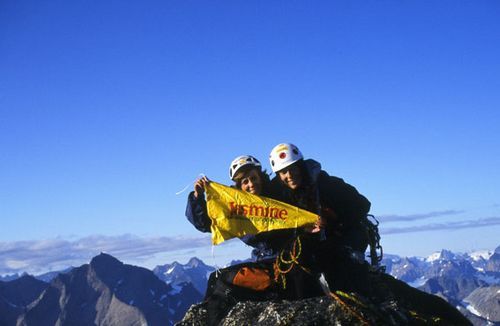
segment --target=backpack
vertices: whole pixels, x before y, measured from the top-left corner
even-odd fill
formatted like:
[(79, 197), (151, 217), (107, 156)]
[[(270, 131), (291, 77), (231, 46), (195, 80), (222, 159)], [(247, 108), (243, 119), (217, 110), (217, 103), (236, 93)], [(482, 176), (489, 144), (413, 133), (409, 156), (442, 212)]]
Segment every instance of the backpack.
[(273, 271), (272, 262), (250, 262), (231, 266), (214, 272), (210, 275), (207, 286), (207, 290), (203, 304), (207, 311), (207, 325), (218, 325), (236, 303), (243, 301), (265, 301), (274, 299), (278, 297), (275, 284), (273, 278)]

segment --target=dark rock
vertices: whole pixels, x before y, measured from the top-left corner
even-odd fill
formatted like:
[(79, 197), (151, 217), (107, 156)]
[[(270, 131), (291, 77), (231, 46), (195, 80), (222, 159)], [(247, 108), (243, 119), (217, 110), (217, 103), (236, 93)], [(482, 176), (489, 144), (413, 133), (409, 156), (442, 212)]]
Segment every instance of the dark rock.
[(494, 254), (490, 257), (486, 265), (485, 271), (497, 272), (500, 272), (500, 252), (496, 252), (498, 251), (500, 247), (496, 249)]
[(454, 277), (445, 276), (435, 277), (430, 279), (422, 286), (418, 288), (428, 293), (434, 294), (444, 298), (451, 303), (454, 304), (467, 296), (478, 287), (486, 285), (486, 283), (477, 279), (476, 277), (467, 275), (458, 275)]
[(13, 280), (9, 282), (0, 282), (0, 295), (6, 300), (12, 304), (17, 306), (24, 307), (32, 302), (48, 287), (48, 283), (43, 282), (38, 280), (32, 276), (28, 275), (24, 275), (17, 279)]
[[(415, 289), (387, 275), (374, 274), (370, 276), (373, 282), (372, 297), (368, 298), (355, 293), (348, 294), (341, 292), (334, 293), (329, 296), (325, 296), (294, 301), (278, 300), (263, 302), (244, 301), (237, 303), (221, 321), (221, 325), (349, 325), (412, 325), (417, 324), (470, 325), (469, 321), (457, 310), (440, 298)], [(189, 325), (207, 325), (207, 312), (206, 303), (191, 306), (183, 320), (176, 325), (182, 326)]]
[[(187, 303), (182, 302), (182, 289), (174, 289), (157, 278), (150, 270), (140, 267), (124, 264), (112, 256), (105, 254), (101, 254), (93, 259), (89, 264), (83, 265), (65, 274), (59, 274), (36, 300), (27, 307), (27, 311), (19, 317), (18, 325), (149, 325), (171, 325), (175, 321), (181, 319), (187, 307)], [(200, 301), (201, 295), (192, 299)], [(191, 291), (197, 292), (191, 286)]]
[(16, 320), (23, 312), (27, 305), (34, 301), (48, 286), (48, 283), (40, 281), (29, 275), (25, 274), (21, 277), (8, 282), (0, 282), (0, 325), (15, 325)]
[(482, 287), (475, 290), (468, 296), (463, 300), (465, 303), (470, 305), (473, 311), (478, 313), (480, 316), (493, 323), (500, 323), (500, 286), (496, 286)]

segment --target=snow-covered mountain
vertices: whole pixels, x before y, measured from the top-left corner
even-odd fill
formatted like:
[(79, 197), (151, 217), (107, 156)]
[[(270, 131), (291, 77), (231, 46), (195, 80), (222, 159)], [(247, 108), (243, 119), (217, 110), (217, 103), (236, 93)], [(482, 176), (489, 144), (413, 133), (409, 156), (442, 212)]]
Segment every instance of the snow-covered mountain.
[(178, 287), (167, 284), (156, 277), (153, 272), (145, 268), (124, 264), (112, 256), (101, 253), (88, 264), (72, 269), (66, 273), (60, 273), (48, 283), (39, 280), (27, 275), (9, 282), (0, 282), (0, 325), (23, 325), (146, 325), (171, 325), (182, 318), (191, 304), (202, 300), (202, 296), (190, 282)]
[(32, 275), (25, 273), (19, 274), (19, 273), (4, 275), (5, 276), (0, 275), (0, 281), (7, 282), (14, 280), (15, 280), (24, 276), (29, 275), (33, 277), (38, 280), (48, 283), (49, 283), (60, 274), (65, 274), (71, 271), (74, 267), (69, 267), (65, 269), (60, 271), (52, 271), (37, 275)]
[(44, 273), (45, 274), (36, 275), (35, 278), (41, 281), (49, 283), (60, 274), (65, 274), (70, 272), (75, 267), (70, 267), (60, 271), (55, 271)]
[(172, 286), (177, 288), (181, 288), (187, 284), (191, 283), (200, 294), (204, 295), (206, 291), (208, 278), (209, 276), (215, 269), (214, 267), (206, 265), (200, 259), (193, 257), (184, 265), (175, 261), (174, 263), (157, 266), (153, 269), (153, 273), (160, 279)]
[(445, 250), (434, 253), (427, 257), (400, 257), (393, 255), (387, 255), (381, 263), (386, 266), (386, 272), (399, 279), (426, 292), (440, 296), (461, 310), (474, 324), (485, 325), (489, 322), (500, 323), (497, 312), (500, 311), (500, 294), (498, 290), (500, 283), (500, 247), (493, 252), (484, 250), (470, 253), (455, 253)]
[(8, 282), (19, 278), (27, 274), (23, 274), (15, 273), (16, 274), (0, 275), (0, 281), (4, 282)]
[[(3, 279), (14, 279), (0, 282), (0, 324), (20, 318), (30, 326), (30, 320), (41, 320), (42, 316), (38, 310), (48, 306), (58, 306), (57, 302), (67, 302), (60, 313), (49, 318), (68, 318), (72, 313), (77, 318), (79, 310), (83, 313), (87, 306), (116, 321), (123, 316), (118, 311), (128, 311), (131, 318), (172, 322), (180, 319), (190, 305), (201, 301), (206, 289), (208, 277), (215, 269), (194, 256), (185, 265), (176, 262), (155, 267), (152, 272), (143, 268), (124, 264), (109, 255), (101, 254), (93, 259), (89, 264), (59, 272), (44, 274), (35, 278), (27, 275), (12, 275)], [(382, 262), (388, 274), (426, 292), (440, 296), (456, 307), (476, 325), (500, 324), (500, 246), (494, 251), (481, 251), (464, 254), (443, 250), (426, 257), (404, 257), (386, 254)], [(39, 282), (39, 278), (49, 282)]]

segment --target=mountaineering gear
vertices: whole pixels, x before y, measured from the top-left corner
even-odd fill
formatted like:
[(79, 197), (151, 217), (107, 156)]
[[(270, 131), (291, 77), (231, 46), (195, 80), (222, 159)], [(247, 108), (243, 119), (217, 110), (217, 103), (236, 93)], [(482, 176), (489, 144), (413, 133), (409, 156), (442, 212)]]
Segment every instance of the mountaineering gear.
[(270, 154), (270, 164), (272, 168), (272, 171), (276, 173), (281, 170), (285, 168), (298, 161), (303, 159), (303, 156), (299, 149), (294, 145), (290, 143), (281, 143), (273, 148)]
[(211, 222), (212, 243), (216, 245), (226, 240), (236, 237), (242, 237), (249, 234), (259, 234), (257, 233), (281, 229), (294, 229), (310, 225), (314, 225), (318, 220), (319, 216), (315, 214), (299, 208), (270, 198), (262, 197), (230, 187), (222, 185), (212, 181), (206, 186), (207, 202), (207, 212)]
[(211, 273), (207, 285), (207, 290), (205, 295), (204, 304), (207, 309), (207, 321), (208, 325), (218, 325), (221, 320), (237, 302), (249, 300), (256, 301), (266, 301), (276, 299), (280, 297), (273, 279), (272, 261), (265, 261), (263, 262), (250, 262), (231, 266)]
[(324, 293), (320, 280), (320, 274), (315, 261), (315, 255), (317, 244), (317, 235), (311, 234), (303, 234), (289, 240), (277, 256), (274, 263), (274, 280), (279, 286), (280, 294), (280, 298), (284, 299), (293, 300), (313, 297), (323, 295)]
[[(367, 214), (367, 215), (361, 222), (365, 228), (370, 249), (370, 253), (369, 255), (372, 267), (378, 269), (385, 271), (385, 266), (380, 266), (380, 262), (382, 261), (383, 255), (383, 249), (380, 243), (380, 236), (378, 228), (379, 223), (375, 216), (371, 214)], [(376, 222), (372, 222), (369, 217), (375, 221)]]
[(242, 287), (255, 290), (256, 291), (263, 291), (269, 288), (272, 283), (272, 279), (269, 271), (249, 266), (246, 266), (239, 269), (233, 279), (233, 284)]
[(369, 244), (373, 250), (370, 251), (373, 266), (377, 266), (380, 259), (377, 250), (381, 251), (377, 225), (370, 221), (367, 216), (370, 208), (370, 202), (353, 187), (340, 178), (328, 175), (325, 171), (321, 170), (321, 165), (313, 160), (301, 160), (297, 165), (301, 170), (303, 181), (299, 188), (293, 189), (286, 187), (277, 175), (271, 182), (271, 191), (277, 199), (310, 211), (318, 213), (325, 222), (325, 238), (318, 242), (313, 253), (315, 264), (324, 275), (331, 290), (353, 291), (365, 292), (369, 288), (366, 276), (369, 266), (364, 259), (364, 254)]
[(231, 162), (229, 171), (229, 175), (232, 181), (233, 179), (234, 181), (234, 175), (235, 177), (237, 171), (241, 168), (248, 165), (256, 167), (261, 168), (261, 163), (254, 157), (250, 155), (243, 155), (237, 157)]

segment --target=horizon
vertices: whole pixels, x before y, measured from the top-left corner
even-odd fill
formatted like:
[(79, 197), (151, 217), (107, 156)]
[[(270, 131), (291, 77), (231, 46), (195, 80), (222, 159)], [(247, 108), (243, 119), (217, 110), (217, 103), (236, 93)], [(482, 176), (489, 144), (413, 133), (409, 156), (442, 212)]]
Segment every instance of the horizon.
[[(179, 255), (174, 255), (174, 257), (182, 257), (182, 259), (177, 259), (165, 260), (162, 262), (158, 262), (158, 259), (150, 260), (143, 260), (142, 263), (135, 260), (122, 259), (108, 252), (104, 252), (91, 256), (87, 261), (83, 261), (83, 257), (77, 260), (83, 262), (79, 264), (62, 266), (57, 269), (43, 270), (39, 270), (35, 272), (30, 272), (27, 270), (19, 270), (15, 272), (7, 273), (0, 272), (0, 277), (19, 276), (25, 275), (25, 274), (37, 277), (48, 273), (61, 272), (67, 269), (77, 268), (83, 265), (90, 263), (92, 259), (101, 254), (107, 254), (117, 259), (123, 263), (129, 265), (137, 266), (146, 268), (152, 271), (156, 267), (168, 264), (170, 265), (176, 263), (183, 265), (185, 265), (192, 259), (197, 259), (201, 261), (205, 264), (217, 268), (222, 268), (228, 266), (233, 261), (247, 259), (251, 257), (242, 257), (226, 260), (224, 264), (222, 264), (211, 256), (206, 256), (202, 258), (194, 254), (190, 256), (185, 254)], [(474, 250), (470, 250), (465, 252), (459, 251), (455, 251), (444, 248), (434, 251), (426, 255), (410, 255), (412, 256), (399, 255), (391, 253), (384, 253), (383, 257), (388, 258), (394, 256), (402, 258), (411, 258), (428, 259), (444, 251), (448, 251), (458, 255), (468, 255), (479, 254), (483, 259), (485, 253), (492, 255), (494, 254), (496, 249), (500, 248), (500, 244), (491, 249), (486, 248)], [(228, 257), (227, 252), (223, 257)], [(51, 262), (49, 257), (49, 266)], [(244, 246), (248, 249), (250, 247)], [(153, 260), (155, 263), (151, 264)], [(232, 250), (230, 253), (234, 253)]]
[[(192, 256), (183, 261), (174, 260), (151, 266), (132, 263), (122, 260), (111, 254), (106, 252), (102, 252), (92, 257), (86, 262), (77, 266), (67, 266), (66, 268), (55, 270), (41, 271), (37, 273), (31, 273), (24, 271), (19, 271), (14, 273), (6, 274), (0, 273), (0, 277), (19, 276), (28, 275), (36, 277), (42, 276), (48, 273), (63, 272), (68, 269), (77, 268), (90, 263), (92, 259), (102, 254), (107, 254), (117, 259), (123, 263), (129, 265), (147, 268), (152, 271), (155, 268), (160, 266), (169, 265), (176, 263), (183, 265), (187, 264), (193, 259), (197, 259), (204, 263), (205, 265), (218, 268), (222, 268), (228, 266), (227, 264), (223, 265), (213, 264), (215, 265), (210, 264), (207, 260), (199, 258), (198, 256)], [(396, 256), (402, 258), (410, 258), (429, 259), (436, 255), (444, 251), (449, 251), (457, 255), (466, 255), (478, 254), (484, 258), (485, 253), (492, 255), (495, 253), (495, 249), (500, 248), (500, 244), (493, 249), (486, 249), (474, 250), (466, 252), (458, 252), (449, 250), (445, 248), (440, 249), (425, 256), (402, 256), (389, 253), (384, 253), (384, 258), (388, 258), (388, 256)]]
[(342, 178), (370, 200), (372, 213), (379, 219), (384, 251), (405, 256), (424, 256), (444, 248), (454, 251), (495, 249), (500, 231), (500, 142), (497, 125), (500, 120), (500, 41), (499, 1), (488, 0), (480, 3), (450, 0), (430, 1), (320, 1), (312, 5), (297, 1), (272, 3), (235, 1), (200, 3), (179, 0), (126, 3), (115, 1), (28, 1), (4, 0), (0, 5), (0, 221), (0, 274), (26, 269), (41, 270), (84, 261), (97, 252), (108, 251), (123, 261), (153, 264), (169, 257), (184, 259), (195, 252), (218, 263), (248, 257), (251, 250), (234, 241), (211, 249), (209, 235), (198, 232), (184, 216), (187, 195), (201, 173), (218, 182), (229, 185), (228, 165), (238, 155), (251, 154), (269, 171), (268, 154), (277, 143), (290, 142), (298, 146), (306, 158), (317, 160), (328, 174)]

